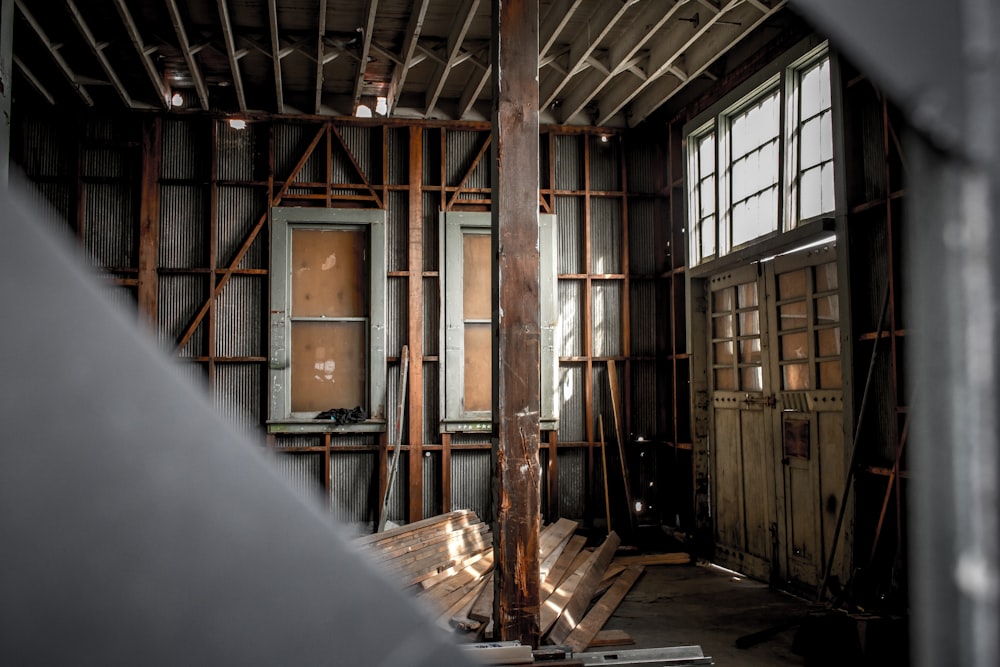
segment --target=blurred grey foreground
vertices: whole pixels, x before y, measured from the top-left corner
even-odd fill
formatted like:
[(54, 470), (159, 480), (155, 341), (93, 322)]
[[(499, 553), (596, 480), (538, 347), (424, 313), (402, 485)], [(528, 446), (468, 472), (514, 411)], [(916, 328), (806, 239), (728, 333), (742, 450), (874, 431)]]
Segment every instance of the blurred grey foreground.
[(3, 314), (0, 419), (4, 426), (0, 469), (0, 664), (287, 665), (466, 665), (457, 647), (448, 643), (414, 605), (370, 567), (315, 503), (296, 494), (268, 464), (259, 448), (233, 431), (209, 406), (206, 393), (183, 378), (172, 361), (138, 330), (133, 317), (112, 307), (58, 224), (31, 204), (20, 188), (0, 191), (0, 310)]

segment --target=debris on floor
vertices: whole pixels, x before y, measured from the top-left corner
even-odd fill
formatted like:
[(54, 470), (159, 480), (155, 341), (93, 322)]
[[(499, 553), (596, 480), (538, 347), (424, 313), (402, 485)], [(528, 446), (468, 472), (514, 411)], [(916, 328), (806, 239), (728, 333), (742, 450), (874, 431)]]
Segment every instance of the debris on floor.
[[(482, 643), (492, 641), (493, 579), (493, 540), (489, 528), (472, 510), (458, 510), (357, 539), (359, 543), (373, 552), (373, 558), (394, 575), (436, 614), (438, 627), (456, 634), (456, 640), (463, 643)], [(613, 531), (596, 547), (586, 547), (587, 537), (576, 534), (580, 523), (567, 519), (560, 519), (543, 527), (539, 535), (540, 561), (540, 633), (544, 643), (567, 647), (572, 653), (580, 653), (591, 647), (623, 646), (632, 643), (631, 637), (621, 631), (602, 633), (603, 627), (648, 565), (691, 563), (687, 553), (615, 556), (621, 541)], [(491, 643), (494, 652), (504, 653), (500, 643)]]

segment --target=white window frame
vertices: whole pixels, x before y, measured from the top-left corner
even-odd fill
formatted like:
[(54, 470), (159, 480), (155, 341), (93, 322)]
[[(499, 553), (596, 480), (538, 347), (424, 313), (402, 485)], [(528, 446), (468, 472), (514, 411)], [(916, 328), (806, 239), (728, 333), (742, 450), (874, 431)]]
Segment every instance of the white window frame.
[[(489, 234), (492, 227), (492, 215), (487, 212), (441, 212), (440, 217), (440, 268), (442, 329), (440, 367), (441, 432), (479, 432), (492, 430), (492, 411), (465, 411), (463, 404), (465, 381), (464, 321), (463, 312), (463, 235), (468, 232)], [(558, 429), (558, 358), (556, 348), (558, 337), (558, 314), (556, 258), (556, 215), (539, 213), (539, 280), (541, 350), (540, 355), (540, 430), (554, 430)]]
[[(268, 427), (270, 432), (385, 431), (386, 345), (386, 216), (383, 210), (320, 208), (276, 207), (271, 209), (270, 326), (269, 387), (270, 393)], [(369, 302), (366, 388), (368, 420), (357, 424), (334, 426), (332, 422), (314, 419), (317, 412), (291, 412), (291, 312), (291, 236), (294, 229), (355, 229), (367, 227), (369, 267)], [(355, 406), (329, 406), (350, 408)]]
[[(694, 263), (703, 263), (719, 257), (719, 204), (718, 200), (719, 180), (719, 139), (714, 118), (688, 135), (688, 203), (689, 256)], [(702, 206), (701, 193), (701, 183), (706, 176), (701, 171), (700, 142), (708, 135), (712, 135), (715, 143), (713, 176), (715, 180), (712, 196), (714, 200), (714, 212), (712, 219), (714, 242), (714, 251), (708, 255), (701, 255), (703, 234), (701, 210)]]

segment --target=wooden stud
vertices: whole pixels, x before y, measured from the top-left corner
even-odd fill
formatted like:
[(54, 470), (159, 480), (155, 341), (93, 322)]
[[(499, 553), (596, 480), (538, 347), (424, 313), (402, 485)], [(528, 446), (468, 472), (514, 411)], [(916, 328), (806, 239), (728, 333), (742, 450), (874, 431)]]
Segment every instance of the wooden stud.
[(155, 328), (158, 317), (158, 276), (157, 272), (159, 249), (160, 209), (160, 167), (162, 148), (162, 120), (158, 115), (149, 119), (143, 124), (138, 255), (138, 275), (137, 302), (139, 313)]
[[(218, 245), (218, 168), (219, 141), (218, 134), (219, 122), (214, 119), (210, 119), (210, 147), (211, 147), (209, 192), (210, 196), (209, 233), (208, 245), (209, 251), (209, 293), (214, 293), (217, 281)], [(208, 334), (207, 348), (209, 360), (208, 365), (208, 382), (213, 391), (216, 391), (216, 372), (218, 309), (217, 299), (212, 299), (208, 315)]]
[[(408, 326), (407, 337), (409, 342), (410, 370), (409, 397), (410, 401), (408, 441), (409, 447), (409, 521), (421, 520), (425, 509), (423, 505), (423, 392), (423, 271), (423, 196), (422, 183), (423, 151), (423, 129), (414, 125), (409, 131), (408, 249)], [(451, 510), (449, 502), (442, 511)]]
[(539, 645), (539, 494), (540, 334), (538, 202), (539, 192), (538, 150), (539, 142), (537, 73), (538, 0), (493, 0), (493, 157), (492, 198), (494, 268), (492, 282), (494, 321), (493, 385), (493, 453), (496, 521), (494, 533), (496, 555), (494, 630), (501, 640), (520, 640), (522, 644)]

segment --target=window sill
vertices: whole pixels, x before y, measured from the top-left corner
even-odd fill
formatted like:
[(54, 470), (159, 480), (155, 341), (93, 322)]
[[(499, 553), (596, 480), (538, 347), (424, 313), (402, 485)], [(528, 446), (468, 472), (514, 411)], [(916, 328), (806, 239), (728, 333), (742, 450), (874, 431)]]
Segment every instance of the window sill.
[(353, 424), (337, 425), (330, 420), (312, 419), (291, 419), (267, 420), (267, 433), (379, 433), (387, 431), (387, 426), (385, 420), (370, 420)]
[[(441, 420), (440, 425), (439, 432), (444, 433), (492, 433), (493, 425), (492, 420), (481, 421), (477, 420)], [(550, 419), (540, 419), (540, 431), (545, 431), (558, 430), (558, 420)]]

